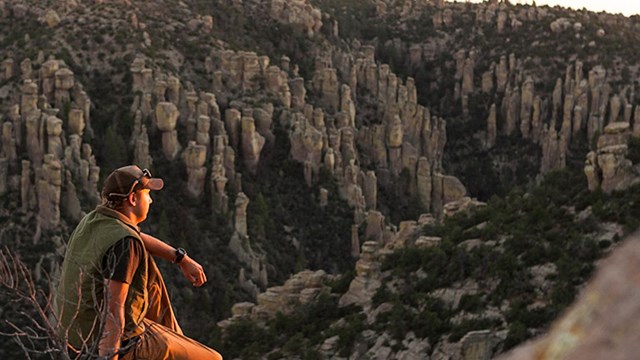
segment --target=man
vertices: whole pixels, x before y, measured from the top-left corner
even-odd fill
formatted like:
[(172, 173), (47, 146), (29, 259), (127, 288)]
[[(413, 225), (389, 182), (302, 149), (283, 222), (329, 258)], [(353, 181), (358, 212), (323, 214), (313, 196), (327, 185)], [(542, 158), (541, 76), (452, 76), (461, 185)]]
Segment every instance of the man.
[(147, 169), (142, 170), (136, 166), (126, 166), (113, 171), (105, 180), (101, 196), (104, 203), (83, 218), (70, 237), (63, 264), (60, 284), (56, 293), (56, 309), (62, 337), (66, 339), (72, 351), (98, 355), (102, 359), (215, 359), (223, 359), (217, 352), (195, 341), (184, 336), (174, 316), (163, 279), (151, 255), (177, 263), (186, 278), (196, 287), (202, 286), (207, 280), (202, 266), (188, 256), (183, 248), (176, 249), (156, 238), (139, 231), (138, 224), (145, 220), (152, 202), (150, 191), (163, 189), (163, 179), (153, 177)]

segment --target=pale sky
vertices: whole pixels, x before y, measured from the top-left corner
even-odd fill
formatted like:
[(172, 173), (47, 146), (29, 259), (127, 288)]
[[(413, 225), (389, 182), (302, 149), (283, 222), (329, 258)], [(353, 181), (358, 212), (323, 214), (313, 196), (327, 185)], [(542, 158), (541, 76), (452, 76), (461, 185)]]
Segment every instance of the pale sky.
[[(567, 7), (577, 9), (585, 8), (589, 10), (597, 12), (604, 11), (611, 13), (621, 13), (627, 16), (638, 14), (640, 14), (640, 0), (536, 0), (536, 5), (547, 5), (552, 6), (559, 5), (563, 7)], [(516, 4), (531, 4), (533, 0), (511, 0), (511, 3)], [(482, 0), (469, 0), (472, 2), (482, 2)]]

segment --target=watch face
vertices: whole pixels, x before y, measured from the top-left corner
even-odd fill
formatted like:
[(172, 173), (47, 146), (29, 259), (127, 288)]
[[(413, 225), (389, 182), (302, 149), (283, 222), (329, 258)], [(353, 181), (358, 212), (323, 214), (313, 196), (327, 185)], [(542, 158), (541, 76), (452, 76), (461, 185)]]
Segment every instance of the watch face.
[(182, 248), (177, 248), (176, 251), (176, 257), (175, 262), (177, 263), (181, 261), (184, 257), (186, 255), (186, 251)]

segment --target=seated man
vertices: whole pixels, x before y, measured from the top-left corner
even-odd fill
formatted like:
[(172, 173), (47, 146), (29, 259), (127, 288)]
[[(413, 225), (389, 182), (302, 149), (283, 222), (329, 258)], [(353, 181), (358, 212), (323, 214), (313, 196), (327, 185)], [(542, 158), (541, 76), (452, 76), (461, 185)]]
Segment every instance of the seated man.
[(147, 169), (142, 170), (136, 166), (126, 166), (113, 171), (105, 180), (101, 195), (104, 203), (83, 218), (70, 237), (62, 268), (61, 280), (56, 293), (56, 311), (63, 339), (67, 339), (71, 351), (96, 354), (102, 359), (222, 359), (221, 354), (183, 335), (173, 313), (163, 279), (151, 254), (178, 264), (186, 278), (197, 288), (207, 282), (202, 266), (189, 257), (183, 249), (176, 249), (156, 238), (141, 232), (137, 225), (146, 219), (151, 202), (150, 190), (161, 190), (164, 184), (161, 178), (153, 178)]

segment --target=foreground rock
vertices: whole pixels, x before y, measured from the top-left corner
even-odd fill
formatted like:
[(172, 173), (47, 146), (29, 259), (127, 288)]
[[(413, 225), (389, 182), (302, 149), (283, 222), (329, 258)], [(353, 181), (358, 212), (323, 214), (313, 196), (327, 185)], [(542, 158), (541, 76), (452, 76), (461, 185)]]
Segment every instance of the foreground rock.
[(635, 274), (640, 273), (640, 234), (637, 233), (628, 239), (626, 244), (616, 251), (611, 257), (604, 261), (600, 270), (582, 294), (566, 314), (553, 325), (547, 336), (532, 343), (524, 345), (498, 359), (507, 360), (579, 359), (583, 360), (610, 359), (634, 359), (640, 351), (638, 336), (640, 332), (640, 324), (637, 320), (640, 315), (640, 299), (637, 295), (640, 290), (640, 282)]

